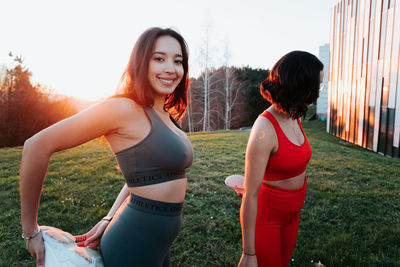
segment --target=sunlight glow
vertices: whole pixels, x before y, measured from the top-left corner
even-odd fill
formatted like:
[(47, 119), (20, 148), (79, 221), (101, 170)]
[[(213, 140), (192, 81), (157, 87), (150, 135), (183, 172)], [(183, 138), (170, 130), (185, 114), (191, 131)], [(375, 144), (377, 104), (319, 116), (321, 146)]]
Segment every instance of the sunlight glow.
[[(190, 0), (152, 1), (111, 1), (77, 0), (63, 1), (39, 0), (35, 1), (23, 0), (5, 0), (0, 2), (0, 25), (6, 25), (2, 30), (2, 40), (0, 44), (0, 65), (8, 63), (8, 51), (23, 57), (25, 66), (33, 73), (33, 81), (46, 85), (60, 93), (91, 100), (103, 98), (114, 93), (128, 60), (135, 41), (144, 30), (150, 27), (171, 27), (179, 31), (185, 38), (189, 47), (190, 77), (197, 77), (200, 73), (201, 51), (204, 50), (205, 29), (208, 24), (211, 28), (209, 42), (211, 68), (223, 65), (224, 46), (228, 43), (230, 56), (229, 63), (235, 66), (250, 66), (256, 68), (271, 68), (273, 63), (281, 56), (291, 50), (302, 49), (317, 54), (318, 45), (328, 42), (329, 38), (330, 9), (337, 0), (321, 1), (306, 3), (288, 0), (272, 1), (251, 0), (247, 1), (226, 0), (216, 1), (209, 0), (199, 1)], [(292, 9), (287, 9), (285, 1), (291, 4)], [(270, 27), (270, 25), (279, 25), (282, 27)], [(296, 21), (287, 21), (291, 17)]]

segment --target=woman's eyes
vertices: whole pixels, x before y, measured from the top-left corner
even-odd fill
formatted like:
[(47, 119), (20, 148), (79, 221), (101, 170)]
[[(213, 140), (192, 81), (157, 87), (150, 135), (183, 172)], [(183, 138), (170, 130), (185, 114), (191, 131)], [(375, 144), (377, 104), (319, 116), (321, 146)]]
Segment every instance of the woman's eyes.
[[(164, 58), (160, 57), (155, 57), (154, 60), (160, 62), (164, 62), (165, 60)], [(181, 65), (183, 64), (183, 60), (180, 59), (178, 60), (173, 61), (175, 62), (175, 64)]]

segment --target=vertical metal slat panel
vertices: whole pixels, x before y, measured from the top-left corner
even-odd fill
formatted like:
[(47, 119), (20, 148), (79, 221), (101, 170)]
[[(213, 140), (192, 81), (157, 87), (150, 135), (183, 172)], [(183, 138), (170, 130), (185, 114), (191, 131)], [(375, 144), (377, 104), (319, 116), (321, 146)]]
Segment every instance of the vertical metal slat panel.
[(377, 152), (391, 156), (399, 157), (400, 130), (400, 33), (400, 0), (343, 0), (333, 7), (331, 17), (331, 38), (329, 59), (328, 94), (328, 116), (327, 131), (341, 138)]

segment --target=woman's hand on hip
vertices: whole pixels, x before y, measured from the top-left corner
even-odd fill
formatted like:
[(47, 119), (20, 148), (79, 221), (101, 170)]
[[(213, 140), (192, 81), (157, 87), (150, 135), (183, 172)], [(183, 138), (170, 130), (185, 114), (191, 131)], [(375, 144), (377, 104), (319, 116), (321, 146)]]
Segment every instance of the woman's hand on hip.
[(109, 224), (110, 222), (106, 220), (101, 220), (88, 232), (86, 234), (75, 236), (76, 241), (82, 241), (76, 244), (80, 247), (85, 247), (94, 248), (98, 246), (100, 242), (102, 236), (105, 230)]

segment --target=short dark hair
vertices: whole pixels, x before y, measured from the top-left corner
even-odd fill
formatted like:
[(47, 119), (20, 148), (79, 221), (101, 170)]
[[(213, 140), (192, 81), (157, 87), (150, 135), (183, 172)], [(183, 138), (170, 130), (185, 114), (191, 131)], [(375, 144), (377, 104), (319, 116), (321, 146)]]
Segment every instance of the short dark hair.
[(132, 51), (129, 62), (122, 76), (118, 90), (119, 95), (123, 95), (133, 99), (134, 101), (143, 106), (154, 106), (154, 93), (148, 79), (148, 70), (149, 62), (151, 58), (154, 45), (157, 39), (162, 36), (170, 36), (177, 40), (181, 46), (183, 59), (182, 62), (184, 73), (181, 81), (172, 94), (167, 95), (164, 104), (164, 109), (171, 113), (178, 121), (184, 117), (188, 103), (188, 94), (190, 83), (188, 72), (188, 51), (186, 42), (182, 36), (174, 30), (169, 28), (164, 29), (156, 27), (152, 27), (145, 31), (138, 39)]
[(317, 57), (307, 52), (301, 51), (293, 51), (283, 56), (275, 65), (274, 65), (267, 78), (261, 83), (260, 92), (264, 99), (265, 99), (272, 104), (280, 111), (290, 114), (292, 118), (298, 118), (305, 115), (309, 105), (315, 102), (319, 96), (320, 80), (320, 73), (323, 69), (323, 64)]

